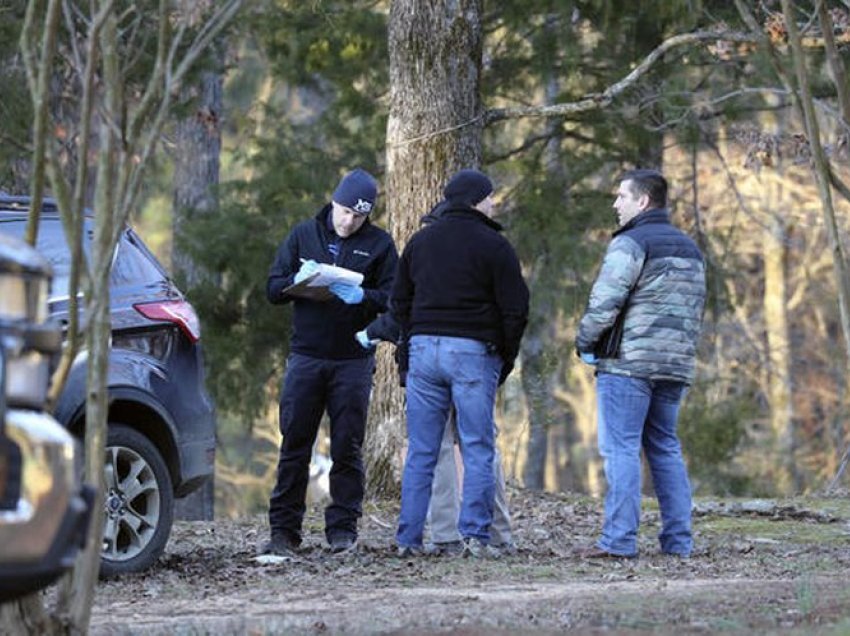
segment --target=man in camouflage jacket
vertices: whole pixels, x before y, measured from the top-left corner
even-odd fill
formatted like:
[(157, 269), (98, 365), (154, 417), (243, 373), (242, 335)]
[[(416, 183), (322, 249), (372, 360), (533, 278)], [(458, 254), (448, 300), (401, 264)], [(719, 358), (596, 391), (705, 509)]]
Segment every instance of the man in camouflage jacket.
[[(705, 300), (705, 269), (702, 255), (694, 242), (670, 223), (667, 202), (667, 182), (660, 173), (650, 170), (634, 170), (623, 176), (614, 205), (620, 226), (610, 243), (579, 328), (576, 343), (577, 352), (586, 363), (596, 365), (598, 410), (598, 441), (606, 476), (605, 518), (601, 537), (594, 546), (578, 549), (580, 555), (591, 558), (636, 556), (641, 486), (640, 452), (642, 447), (650, 467), (663, 523), (659, 539), (662, 552), (688, 557), (692, 549), (690, 486), (676, 430), (679, 407), (686, 389), (694, 379), (696, 354)], [(610, 342), (612, 334), (619, 342)]]

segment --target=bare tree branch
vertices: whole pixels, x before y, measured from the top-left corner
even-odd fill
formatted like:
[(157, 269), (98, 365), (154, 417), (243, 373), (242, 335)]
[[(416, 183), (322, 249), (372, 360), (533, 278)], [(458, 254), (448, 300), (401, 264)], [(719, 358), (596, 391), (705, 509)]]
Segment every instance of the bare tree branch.
[[(426, 141), (432, 138), (483, 122), (485, 126), (507, 119), (556, 117), (564, 117), (607, 108), (619, 96), (637, 83), (639, 79), (648, 73), (667, 52), (680, 47), (720, 41), (746, 43), (758, 43), (766, 41), (766, 37), (753, 17), (753, 22), (747, 24), (753, 29), (753, 33), (745, 33), (716, 30), (700, 31), (673, 36), (663, 42), (650, 53), (629, 74), (600, 93), (590, 94), (577, 101), (546, 106), (533, 106), (485, 110), (482, 114), (456, 125), (420, 135), (391, 144), (393, 148)], [(811, 48), (821, 48), (825, 46), (824, 38), (811, 36), (802, 41), (803, 46)], [(841, 35), (841, 42), (850, 42), (850, 32)], [(789, 94), (793, 94), (793, 87), (785, 85)], [(737, 6), (742, 0), (735, 0)]]
[(154, 69), (139, 104), (131, 115), (127, 130), (128, 137), (133, 143), (139, 137), (142, 128), (150, 111), (153, 107), (155, 101), (162, 88), (162, 83), (165, 73), (170, 27), (171, 23), (168, 14), (168, 2), (160, 0), (158, 44)]
[(830, 182), (835, 189), (841, 194), (844, 199), (850, 202), (850, 187), (841, 180), (839, 176), (835, 173), (834, 169), (830, 168)]
[[(95, 81), (98, 59), (98, 42), (100, 31), (112, 9), (113, 1), (109, 0), (101, 8), (89, 25), (85, 58), (85, 68), (81, 74), (82, 95), (80, 113), (81, 127), (77, 149), (77, 161), (73, 193), (69, 193), (62, 170), (55, 152), (51, 152), (51, 167), (50, 180), (59, 203), (60, 213), (71, 253), (71, 266), (68, 285), (69, 306), (67, 338), (60, 361), (53, 376), (47, 402), (51, 410), (64, 386), (81, 343), (79, 312), (79, 292), (82, 280), (87, 286), (92, 281), (87, 259), (83, 258), (82, 241), (86, 187), (89, 173), (89, 152), (94, 109)], [(67, 576), (65, 585), (60, 586), (59, 594), (69, 598), (71, 578)]]
[(827, 62), (832, 73), (832, 77), (837, 93), (840, 111), (845, 124), (850, 126), (850, 87), (844, 63), (837, 48), (833, 31), (833, 22), (824, 2), (818, 2), (817, 13), (824, 39)]
[(700, 31), (674, 36), (664, 41), (627, 75), (619, 81), (606, 88), (602, 93), (592, 94), (575, 102), (556, 104), (550, 106), (498, 109), (488, 110), (485, 115), (485, 125), (506, 119), (536, 117), (566, 116), (604, 108), (612, 103), (614, 99), (636, 83), (643, 76), (669, 51), (678, 47), (691, 45), (709, 41), (755, 42), (754, 36), (749, 34), (714, 31)]
[[(791, 0), (781, 0), (799, 91), (798, 100), (812, 154), (814, 171), (824, 214), (824, 220), (828, 233), (835, 271), (842, 330), (844, 337), (847, 356), (846, 362), (850, 365), (850, 279), (845, 251), (841, 239), (832, 200), (830, 184), (830, 167), (820, 140), (819, 126), (814, 106), (804, 54), (799, 32), (794, 18)], [(743, 0), (736, 0), (736, 4), (741, 4)]]
[(497, 155), (489, 156), (485, 159), (487, 163), (503, 161), (511, 157), (524, 152), (541, 142), (546, 143), (557, 134), (550, 131), (544, 133), (529, 136), (519, 145), (511, 148), (504, 152)]
[[(49, 87), (52, 68), (51, 61), (55, 51), (57, 34), (61, 9), (60, 0), (48, 0), (44, 29), (40, 47), (41, 51), (41, 59), (37, 69), (32, 69), (28, 66), (36, 61), (36, 52), (32, 50), (24, 52), (24, 58), (28, 60), (27, 76), (35, 80), (30, 83), (31, 96), (34, 107), (33, 138), (33, 161), (30, 188), (31, 201), (25, 239), (31, 246), (36, 244), (38, 229), (38, 219), (41, 212), (41, 206), (44, 194), (45, 174), (45, 150), (48, 139), (48, 113), (50, 96)], [(29, 29), (26, 25), (22, 31), (21, 46), (31, 45), (28, 34)], [(30, 4), (27, 11), (28, 18), (30, 13)]]
[[(163, 92), (157, 113), (147, 127), (146, 141), (142, 144), (140, 156), (133, 166), (145, 166), (153, 153), (161, 137), (161, 132), (170, 109), (173, 96), (179, 89), (181, 83), (191, 68), (217, 35), (225, 28), (242, 6), (244, 0), (230, 0), (219, 7), (196, 38), (184, 53), (179, 66), (174, 72), (170, 72), (171, 60), (166, 66), (165, 76), (168, 80), (163, 88)], [(137, 168), (126, 173), (127, 186), (122, 204), (124, 219), (134, 205), (142, 185), (142, 171)], [(182, 33), (174, 39), (182, 37)]]
[(76, 69), (83, 69), (83, 63), (75, 28), (74, 27), (74, 15), (78, 12), (75, 6), (68, 0), (63, 0), (62, 4), (64, 19), (64, 23), (71, 49), (71, 56), (73, 59), (73, 67)]
[(19, 46), (22, 55), (23, 65), (28, 84), (29, 90), (31, 95), (35, 95), (37, 91), (37, 61), (35, 48), (33, 42), (36, 31), (36, 17), (40, 12), (40, 2), (33, 1), (28, 3), (20, 35)]

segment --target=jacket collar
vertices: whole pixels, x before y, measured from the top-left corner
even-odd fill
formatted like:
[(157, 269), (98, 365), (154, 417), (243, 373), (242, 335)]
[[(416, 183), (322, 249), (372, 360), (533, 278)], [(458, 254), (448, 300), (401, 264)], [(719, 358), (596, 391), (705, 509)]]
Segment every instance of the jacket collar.
[(645, 224), (670, 224), (670, 216), (669, 211), (665, 208), (653, 208), (644, 211), (636, 216), (623, 226), (613, 232), (611, 236), (616, 236), (623, 232)]
[(453, 205), (450, 207), (446, 207), (437, 218), (457, 217), (466, 218), (471, 218), (485, 224), (489, 227), (499, 232), (503, 231), (503, 226), (480, 211), (471, 207), (460, 205)]

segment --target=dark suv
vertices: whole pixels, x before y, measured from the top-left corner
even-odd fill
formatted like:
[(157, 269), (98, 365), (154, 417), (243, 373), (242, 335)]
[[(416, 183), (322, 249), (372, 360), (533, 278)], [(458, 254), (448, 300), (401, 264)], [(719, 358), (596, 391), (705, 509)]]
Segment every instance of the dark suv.
[[(205, 389), (199, 323), (194, 310), (138, 236), (129, 228), (123, 229), (113, 260), (110, 288), (112, 343), (109, 359), (109, 423), (105, 468), (106, 499), (101, 575), (108, 576), (145, 569), (157, 560), (167, 542), (173, 521), (175, 500), (200, 488), (213, 475), (215, 452), (215, 417), (213, 404)], [(54, 280), (48, 303), (51, 316), (66, 325), (69, 311), (68, 282), (71, 259), (55, 203), (47, 199), (40, 218), (37, 247), (54, 268)], [(77, 437), (83, 436), (85, 423), (86, 351), (82, 351), (77, 357), (54, 413), (55, 418)], [(0, 196), (0, 231), (21, 237), (25, 231), (29, 198)], [(84, 250), (88, 256), (93, 230), (93, 218), (84, 221)]]

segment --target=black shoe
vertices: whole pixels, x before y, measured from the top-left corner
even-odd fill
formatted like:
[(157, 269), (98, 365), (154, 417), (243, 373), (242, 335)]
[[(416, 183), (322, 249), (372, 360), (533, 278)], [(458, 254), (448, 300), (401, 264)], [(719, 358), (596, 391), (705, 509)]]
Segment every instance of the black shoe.
[(331, 552), (336, 554), (351, 550), (355, 545), (356, 541), (356, 537), (345, 535), (340, 535), (329, 538), (328, 541)]
[(285, 534), (277, 533), (273, 533), (270, 540), (262, 546), (258, 554), (262, 555), (291, 556), (295, 554), (300, 544)]
[(428, 550), (421, 546), (397, 546), (396, 555), (400, 558), (414, 558), (428, 556), (429, 554)]

